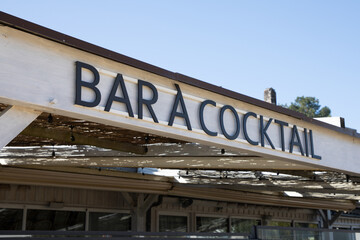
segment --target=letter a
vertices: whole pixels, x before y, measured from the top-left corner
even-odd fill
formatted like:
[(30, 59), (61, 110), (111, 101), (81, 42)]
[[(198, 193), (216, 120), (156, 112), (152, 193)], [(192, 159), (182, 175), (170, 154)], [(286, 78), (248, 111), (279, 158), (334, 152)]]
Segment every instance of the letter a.
[[(173, 108), (171, 112), (169, 120), (168, 125), (171, 126), (173, 125), (175, 117), (179, 117), (184, 118), (185, 122), (186, 122), (187, 128), (188, 130), (192, 130), (191, 124), (189, 118), (184, 100), (182, 94), (181, 90), (178, 84), (175, 84), (176, 90), (177, 88), (177, 93), (174, 104), (173, 103)], [(179, 102), (183, 111), (181, 114), (181, 112), (177, 112), (177, 108), (179, 104)]]

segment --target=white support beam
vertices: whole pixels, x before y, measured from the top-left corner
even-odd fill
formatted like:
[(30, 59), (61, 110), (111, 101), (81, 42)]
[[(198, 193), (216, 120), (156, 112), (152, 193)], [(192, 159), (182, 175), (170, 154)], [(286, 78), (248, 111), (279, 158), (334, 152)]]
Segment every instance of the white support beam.
[[(56, 155), (56, 162), (53, 157), (46, 157), (46, 150), (50, 156), (52, 155), (48, 148), (43, 148), (44, 155), (34, 156), (25, 155), (21, 156), (19, 152), (15, 153), (11, 156), (5, 156), (4, 152), (1, 153), (0, 160), (8, 165), (30, 165), (57, 166), (83, 166), (112, 167), (129, 167), (133, 168), (138, 167), (182, 169), (216, 169), (257, 170), (269, 171), (292, 170), (310, 170), (315, 169), (299, 164), (293, 164), (285, 162), (286, 161), (268, 159), (256, 157), (231, 157), (212, 156), (208, 157), (186, 156), (175, 157), (169, 156), (160, 157), (124, 156), (78, 156), (74, 157), (68, 156), (62, 156), (55, 149)], [(324, 170), (324, 168), (317, 168), (317, 170)]]
[(20, 133), (33, 121), (41, 114), (41, 112), (26, 108), (17, 106), (10, 106), (4, 110), (0, 114), (0, 131), (1, 135), (0, 142), (0, 150), (10, 142)]

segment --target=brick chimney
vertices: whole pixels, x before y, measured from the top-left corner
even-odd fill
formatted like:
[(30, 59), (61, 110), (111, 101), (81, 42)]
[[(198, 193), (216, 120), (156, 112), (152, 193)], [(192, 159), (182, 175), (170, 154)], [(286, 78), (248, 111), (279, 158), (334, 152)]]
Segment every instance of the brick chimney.
[(266, 90), (265, 88), (264, 95), (264, 101), (272, 104), (276, 105), (276, 93), (274, 89), (272, 88), (267, 88)]

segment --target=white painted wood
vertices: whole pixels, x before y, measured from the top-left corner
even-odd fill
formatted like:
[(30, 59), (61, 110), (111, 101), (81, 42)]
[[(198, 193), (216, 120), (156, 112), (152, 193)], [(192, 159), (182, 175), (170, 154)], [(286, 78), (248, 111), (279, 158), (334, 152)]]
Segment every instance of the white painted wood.
[[(174, 100), (175, 88), (173, 80), (134, 68), (26, 33), (4, 26), (0, 26), (0, 82), (2, 86), (0, 90), (0, 102), (12, 105), (18, 105), (38, 110), (110, 125), (208, 145), (263, 156), (267, 158), (310, 166), (316, 169), (320, 168), (333, 169), (360, 175), (360, 166), (357, 162), (360, 151), (360, 138), (336, 132), (295, 118), (258, 107), (198, 88), (184, 84), (178, 83), (182, 91), (193, 130), (187, 130), (183, 118), (176, 118), (173, 126), (168, 126), (169, 117)], [(209, 99), (215, 101), (218, 106), (230, 105), (238, 111), (241, 122), (245, 112), (253, 112), (267, 119), (273, 118), (289, 123), (289, 127), (284, 127), (286, 143), (286, 152), (281, 151), (280, 136), (280, 127), (276, 124), (271, 124), (267, 132), (271, 138), (276, 149), (271, 149), (267, 142), (265, 147), (250, 145), (245, 139), (242, 127), (239, 137), (234, 140), (228, 140), (221, 133), (219, 125), (219, 107), (207, 106), (205, 110), (205, 122), (208, 128), (219, 133), (217, 137), (208, 136), (200, 126), (198, 112), (200, 99)], [(126, 85), (135, 118), (128, 117), (124, 104), (114, 103), (110, 112), (103, 111), (116, 73), (121, 73), (125, 78), (140, 79), (151, 83), (159, 87), (159, 99), (153, 107), (160, 123), (155, 123), (144, 106), (144, 119), (137, 119), (137, 81), (126, 81)], [(105, 70), (100, 73), (100, 83), (96, 86), (100, 89), (102, 96), (99, 106), (90, 108), (74, 105), (75, 93), (75, 61), (81, 61)], [(294, 153), (289, 153), (289, 144), (293, 125), (297, 125), (301, 140), (304, 143), (303, 132), (305, 128), (313, 131), (315, 153), (323, 158), (319, 160), (301, 155), (298, 147), (294, 147)], [(248, 121), (249, 136), (259, 142), (259, 118), (250, 117)], [(227, 111), (225, 115), (225, 127), (230, 134), (234, 131), (234, 120), (232, 114)], [(83, 88), (83, 100), (89, 100), (93, 98), (93, 91)], [(83, 75), (84, 80), (91, 81), (93, 76), (84, 70)], [(148, 88), (144, 88), (144, 98), (151, 98), (152, 93)], [(209, 167), (218, 168), (216, 163)], [(270, 167), (274, 163), (268, 162)]]
[[(244, 153), (239, 153), (235, 151), (226, 151), (223, 155), (220, 149), (203, 145), (187, 143), (185, 144), (154, 144), (148, 146), (148, 152), (145, 156), (141, 156), (130, 153), (115, 151), (89, 146), (46, 146), (24, 147), (6, 147), (0, 150), (0, 164), (5, 165), (16, 165), (71, 166), (124, 167), (144, 167), (167, 168), (190, 168), (194, 169), (205, 168), (211, 168), (215, 165), (219, 168), (225, 169), (274, 170), (310, 170), (315, 168), (297, 163), (292, 163), (281, 160), (254, 156)], [(52, 151), (55, 151), (55, 157), (52, 157)]]
[(318, 118), (314, 118), (317, 120), (328, 123), (329, 124), (339, 127), (343, 126), (342, 125), (342, 121), (343, 123), (344, 119), (340, 117), (322, 117)]
[(1, 134), (0, 143), (0, 150), (5, 146), (12, 140), (22, 131), (34, 120), (41, 114), (41, 112), (26, 108), (17, 106), (10, 106), (0, 113), (0, 130)]
[[(260, 158), (232, 157), (204, 157), (200, 156), (178, 157), (154, 157), (120, 156), (116, 157), (102, 156), (89, 157), (81, 156), (76, 157), (56, 156), (54, 159), (51, 155), (52, 151), (48, 150), (47, 156), (17, 157), (10, 157), (0, 158), (0, 164), (12, 166), (30, 166), (34, 165), (39, 166), (82, 166), (105, 167), (128, 167), (132, 168), (143, 167), (153, 168), (176, 169), (210, 169), (214, 166), (219, 169), (256, 170), (270, 171), (289, 170), (312, 170), (315, 168), (297, 163), (291, 163), (284, 160), (276, 160)], [(315, 170), (325, 170), (319, 167)]]
[[(46, 146), (32, 146), (20, 147), (12, 146), (6, 147), (0, 150), (0, 158), (5, 158), (10, 157), (14, 158), (19, 157), (47, 157), (52, 150), (56, 151), (56, 156), (61, 157), (81, 157), (79, 156), (90, 157), (97, 156), (101, 157), (132, 156), (140, 156), (132, 153), (112, 150), (92, 146), (76, 145), (48, 145)], [(238, 157), (243, 156), (248, 157), (249, 154), (226, 150), (225, 153), (221, 153), (221, 149), (204, 145), (189, 143), (180, 144), (170, 143), (163, 143), (159, 144), (153, 144), (147, 145), (148, 148), (147, 157), (166, 156), (172, 157), (185, 156), (219, 156), (223, 157), (230, 156), (236, 156)]]

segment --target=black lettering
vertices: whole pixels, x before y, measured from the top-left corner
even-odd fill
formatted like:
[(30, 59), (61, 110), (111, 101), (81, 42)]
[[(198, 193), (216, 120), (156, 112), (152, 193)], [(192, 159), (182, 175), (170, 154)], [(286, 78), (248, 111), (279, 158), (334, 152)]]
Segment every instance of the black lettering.
[(260, 132), (261, 146), (264, 147), (265, 145), (265, 137), (270, 145), (271, 145), (272, 149), (276, 149), (275, 148), (269, 136), (266, 131), (267, 131), (273, 119), (271, 117), (264, 128), (263, 116), (261, 114), (260, 116)]
[[(106, 111), (110, 111), (113, 101), (121, 102), (122, 103), (126, 104), (127, 110), (130, 117), (134, 117), (134, 116), (129, 98), (124, 81), (124, 80), (121, 74), (118, 74), (115, 79), (110, 93), (104, 110)], [(122, 98), (115, 96), (117, 90), (120, 85), (123, 96), (123, 98)]]
[(215, 102), (211, 100), (206, 100), (202, 102), (200, 106), (199, 113), (200, 124), (205, 133), (211, 136), (216, 136), (219, 134), (216, 132), (210, 131), (206, 126), (204, 120), (204, 110), (205, 106), (209, 104), (215, 106), (216, 108), (216, 102)]
[[(240, 122), (239, 117), (236, 111), (233, 107), (229, 105), (226, 105), (222, 107), (220, 111), (220, 124), (221, 130), (225, 137), (230, 140), (233, 140), (237, 138), (240, 132)], [(228, 134), (225, 128), (224, 123), (224, 113), (228, 108), (233, 114), (235, 118), (236, 122), (236, 130), (234, 134), (232, 135)]]
[[(178, 84), (175, 84), (176, 90), (177, 88), (177, 93), (173, 106), (170, 116), (168, 125), (171, 126), (173, 125), (175, 117), (179, 117), (184, 118), (186, 123), (187, 127), (188, 130), (192, 130), (191, 124), (190, 122), (186, 108), (186, 107), (182, 94), (181, 90)], [(177, 110), (179, 103), (180, 103), (182, 110), (182, 112), (177, 112)]]
[(312, 130), (309, 130), (310, 138), (310, 147), (312, 159), (313, 158), (321, 160), (321, 156), (315, 154), (314, 151), (314, 146), (313, 137)]
[(284, 126), (288, 126), (288, 123), (278, 120), (275, 120), (275, 124), (276, 123), (280, 125), (280, 131), (281, 141), (281, 145), (282, 151), (285, 151), (285, 145), (284, 130)]
[(298, 146), (301, 152), (301, 155), (305, 156), (304, 155), (304, 154), (301, 142), (297, 128), (297, 127), (295, 124), (292, 129), (292, 135), (291, 139), (289, 152), (291, 153), (293, 152), (293, 148), (294, 146)]
[[(75, 104), (88, 107), (93, 107), (97, 106), (100, 102), (101, 98), (101, 94), (99, 90), (96, 86), (99, 82), (100, 81), (100, 77), (98, 71), (92, 66), (88, 64), (77, 61), (76, 64), (76, 89)], [(82, 93), (82, 87), (85, 87), (91, 89), (95, 94), (95, 99), (91, 102), (84, 101), (81, 99)], [(92, 72), (94, 76), (94, 80), (91, 82), (87, 82), (82, 80), (82, 69), (84, 68)]]
[(308, 129), (304, 128), (304, 133), (305, 147), (305, 154), (308, 158), (309, 156), (308, 145), (308, 141), (307, 130)]
[[(145, 105), (148, 109), (152, 117), (154, 122), (158, 123), (158, 120), (153, 109), (151, 105), (157, 102), (158, 98), (158, 94), (157, 90), (154, 85), (148, 82), (140, 80), (138, 80), (138, 117), (139, 119), (143, 119), (143, 105)], [(143, 86), (145, 86), (151, 89), (153, 93), (153, 95), (152, 99), (143, 99)]]
[(260, 143), (257, 141), (253, 141), (249, 136), (247, 132), (247, 120), (249, 116), (251, 116), (255, 118), (258, 116), (256, 114), (252, 112), (249, 112), (245, 114), (243, 118), (243, 127), (245, 139), (252, 145), (257, 145)]

